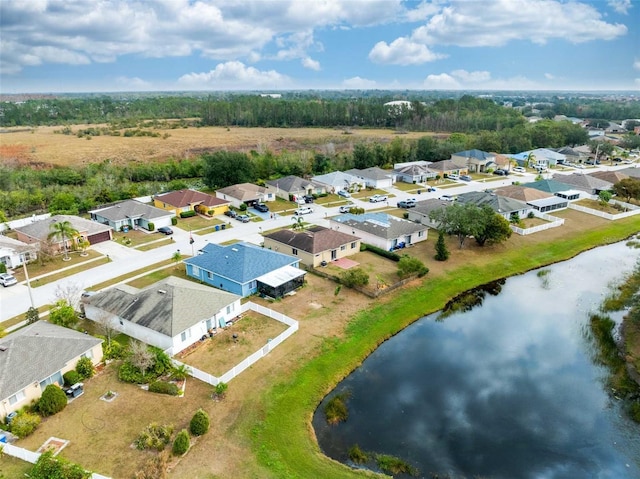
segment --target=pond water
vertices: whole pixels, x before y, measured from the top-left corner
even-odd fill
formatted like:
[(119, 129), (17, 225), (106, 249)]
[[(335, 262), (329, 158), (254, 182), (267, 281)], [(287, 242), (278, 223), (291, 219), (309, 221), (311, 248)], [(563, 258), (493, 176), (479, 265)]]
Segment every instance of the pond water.
[[(325, 398), (316, 411), (312, 422), (323, 453), (348, 464), (348, 449), (356, 443), (364, 451), (397, 456), (418, 469), (418, 477), (485, 478), (640, 478), (640, 427), (621, 415), (619, 402), (605, 389), (606, 370), (592, 363), (593, 347), (585, 337), (590, 312), (595, 312), (611, 284), (633, 269), (640, 252), (621, 243), (588, 251), (571, 260), (544, 268), (546, 275), (534, 272), (511, 278), (484, 295), (476, 295), (478, 306), (468, 311), (452, 313), (443, 318), (440, 312), (424, 317), (384, 343)], [(347, 392), (348, 421), (332, 426), (327, 425), (323, 409), (330, 397)]]

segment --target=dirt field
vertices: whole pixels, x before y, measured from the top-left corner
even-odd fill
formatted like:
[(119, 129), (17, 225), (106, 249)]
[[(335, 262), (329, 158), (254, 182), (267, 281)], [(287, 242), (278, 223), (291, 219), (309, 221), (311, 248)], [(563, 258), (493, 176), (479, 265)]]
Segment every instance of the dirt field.
[[(303, 128), (299, 129), (267, 128), (232, 128), (214, 127), (166, 129), (153, 129), (161, 136), (156, 138), (147, 137), (99, 136), (88, 139), (70, 135), (56, 134), (62, 127), (38, 127), (28, 132), (21, 128), (7, 129), (5, 133), (0, 133), (0, 162), (5, 163), (31, 164), (78, 165), (101, 162), (107, 159), (119, 164), (141, 161), (190, 158), (208, 150), (230, 149), (245, 151), (274, 151), (320, 148), (340, 150), (367, 139), (373, 139), (383, 142), (392, 141), (397, 135), (392, 130), (352, 129), (349, 135), (338, 129), (323, 129)], [(400, 136), (406, 139), (418, 138), (426, 134), (412, 132)], [(72, 126), (73, 131), (97, 124)], [(169, 135), (166, 139), (162, 138), (165, 134)]]

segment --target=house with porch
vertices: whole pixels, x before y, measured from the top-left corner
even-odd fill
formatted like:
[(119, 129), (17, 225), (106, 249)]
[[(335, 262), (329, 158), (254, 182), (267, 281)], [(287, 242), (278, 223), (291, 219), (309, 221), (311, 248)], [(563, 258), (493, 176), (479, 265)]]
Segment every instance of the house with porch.
[(268, 191), (278, 197), (288, 201), (297, 201), (301, 198), (307, 195), (318, 195), (326, 193), (326, 186), (311, 180), (307, 180), (294, 175), (289, 175), (278, 179), (266, 181), (266, 187)]
[(0, 340), (0, 418), (5, 418), (9, 414), (29, 405), (40, 397), (48, 384), (64, 385), (63, 374), (75, 368), (78, 361), (83, 357), (89, 357), (95, 366), (103, 360), (102, 340), (75, 330), (55, 325), (43, 320), (40, 320), (15, 331)]
[(222, 188), (216, 191), (216, 197), (222, 200), (230, 202), (235, 208), (239, 208), (243, 204), (251, 206), (257, 203), (263, 203), (275, 200), (276, 196), (275, 191), (272, 191), (264, 187), (249, 183), (242, 183)]
[(444, 160), (436, 162), (429, 164), (429, 169), (434, 172), (439, 176), (443, 178), (451, 174), (460, 175), (468, 174), (469, 171), (466, 165), (462, 166), (456, 163), (451, 160)]
[(527, 151), (512, 155), (509, 156), (517, 162), (519, 166), (527, 167), (538, 169), (543, 169), (555, 166), (558, 164), (564, 164), (567, 160), (566, 156), (553, 150), (545, 148), (540, 148)]
[(544, 179), (542, 180), (526, 183), (523, 186), (536, 189), (541, 191), (550, 193), (562, 198), (572, 201), (580, 199), (582, 197), (587, 197), (589, 196), (585, 191), (574, 189), (572, 185), (553, 179)]
[(438, 172), (432, 170), (427, 166), (420, 164), (409, 164), (398, 167), (392, 171), (396, 175), (397, 181), (411, 184), (424, 183), (429, 180), (435, 178), (438, 174)]
[[(110, 206), (89, 211), (92, 220), (98, 224), (106, 225), (117, 232), (127, 228), (132, 229), (143, 228), (147, 230), (154, 230), (159, 227), (171, 225), (171, 220), (175, 215), (173, 211), (169, 211), (162, 209), (130, 199), (115, 204)], [(153, 229), (149, 227), (153, 224)]]
[(481, 208), (488, 205), (495, 213), (499, 214), (509, 221), (514, 217), (525, 218), (532, 209), (525, 202), (508, 197), (482, 191), (475, 191), (458, 195), (457, 202), (461, 204), (472, 204)]
[(161, 194), (154, 196), (154, 207), (173, 212), (175, 216), (179, 216), (181, 212), (194, 211), (198, 213), (214, 216), (222, 214), (229, 209), (230, 202), (202, 192), (191, 189), (184, 189)]
[(600, 179), (596, 177), (580, 173), (573, 173), (568, 175), (556, 174), (553, 177), (554, 180), (560, 181), (565, 184), (571, 185), (575, 189), (580, 190), (592, 195), (597, 195), (602, 191), (610, 191), (613, 185), (611, 182)]
[(288, 229), (283, 229), (264, 235), (264, 247), (271, 250), (299, 258), (301, 263), (310, 267), (317, 267), (335, 260), (353, 255), (360, 251), (360, 238), (356, 236), (320, 226), (315, 226), (300, 232)]
[(332, 193), (336, 193), (341, 190), (352, 191), (356, 191), (365, 187), (365, 182), (356, 176), (344, 172), (338, 171), (326, 174), (314, 176), (312, 181), (325, 185), (327, 192)]
[(368, 167), (370, 168), (360, 169), (355, 168), (346, 171), (345, 173), (352, 175), (365, 183), (365, 187), (381, 189), (390, 188), (395, 181), (395, 174), (392, 172), (386, 171), (378, 167)]
[(409, 246), (427, 239), (427, 227), (423, 225), (378, 212), (356, 215), (349, 213), (329, 218), (329, 222), (331, 229), (359, 237), (363, 243), (370, 244), (390, 251), (400, 246)]
[(189, 281), (178, 277), (171, 276), (163, 280), (141, 289), (134, 288), (127, 285), (119, 285), (82, 299), (86, 318), (99, 323), (107, 321), (115, 329), (138, 340), (161, 349), (175, 355), (233, 319), (240, 314), (240, 296)]
[(489, 153), (476, 149), (472, 149), (459, 152), (452, 154), (450, 160), (455, 164), (466, 169), (470, 172), (480, 173), (481, 172), (487, 172), (488, 170), (496, 168), (496, 158), (493, 153)]
[(279, 298), (297, 289), (303, 285), (305, 272), (299, 269), (300, 259), (292, 256), (244, 242), (228, 245), (208, 244), (193, 257), (184, 260), (187, 275), (214, 287), (245, 297), (256, 293), (273, 298)]
[(521, 201), (525, 203), (535, 210), (541, 213), (547, 213), (555, 210), (564, 209), (568, 207), (569, 200), (541, 190), (520, 185), (510, 185), (494, 190), (497, 195), (506, 197)]

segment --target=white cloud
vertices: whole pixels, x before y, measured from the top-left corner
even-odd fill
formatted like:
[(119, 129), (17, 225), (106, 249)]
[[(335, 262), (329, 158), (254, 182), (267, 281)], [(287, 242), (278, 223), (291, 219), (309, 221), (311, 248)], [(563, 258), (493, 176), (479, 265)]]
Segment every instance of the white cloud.
[(545, 73), (544, 76), (546, 79), (551, 80), (555, 79), (555, 76), (553, 74), (549, 73)]
[(423, 83), (423, 88), (432, 89), (458, 90), (463, 89), (500, 90), (518, 90), (539, 89), (541, 85), (523, 76), (518, 76), (506, 78), (492, 78), (490, 72), (486, 71), (480, 71), (468, 72), (465, 70), (455, 70), (449, 73), (431, 74), (427, 76)]
[(120, 76), (115, 79), (116, 84), (121, 87), (125, 88), (129, 88), (132, 90), (147, 90), (152, 88), (152, 84), (138, 77), (132, 77)]
[(376, 63), (406, 65), (413, 65), (433, 61), (443, 57), (443, 55), (436, 54), (430, 51), (426, 45), (414, 42), (405, 37), (401, 37), (388, 44), (383, 41), (377, 43), (369, 53), (369, 59)]
[(178, 83), (183, 86), (190, 88), (215, 89), (240, 89), (263, 88), (280, 89), (289, 85), (290, 81), (288, 77), (273, 70), (266, 71), (262, 71), (252, 67), (248, 67), (240, 61), (231, 61), (218, 64), (214, 69), (207, 72), (185, 74), (178, 79)]
[(446, 73), (440, 74), (431, 74), (427, 76), (423, 83), (424, 88), (429, 89), (446, 89), (453, 90), (460, 89), (461, 87), (460, 83), (453, 77)]
[(451, 72), (451, 75), (466, 83), (470, 83), (485, 82), (491, 79), (491, 74), (487, 71), (480, 71), (468, 72), (465, 70), (459, 69), (461, 70), (455, 70)]
[(634, 81), (635, 84), (639, 86), (640, 86), (640, 78), (636, 78)]
[(633, 64), (633, 68), (637, 70), (640, 70), (640, 60), (638, 60), (636, 59)]
[(631, 0), (608, 0), (608, 4), (612, 9), (618, 13), (627, 15), (629, 10), (632, 6)]
[(318, 71), (321, 69), (320, 64), (319, 62), (309, 57), (304, 57), (301, 62), (303, 66), (303, 67), (313, 70)]
[(376, 81), (363, 78), (358, 76), (346, 79), (342, 82), (342, 87), (349, 89), (372, 89), (377, 87)]

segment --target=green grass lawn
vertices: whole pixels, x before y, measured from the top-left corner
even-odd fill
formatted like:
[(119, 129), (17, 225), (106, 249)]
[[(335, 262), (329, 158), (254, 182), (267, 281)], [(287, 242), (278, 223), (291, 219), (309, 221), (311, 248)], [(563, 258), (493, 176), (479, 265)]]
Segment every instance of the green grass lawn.
[[(87, 256), (83, 256), (78, 252), (69, 252), (70, 261), (63, 261), (63, 255), (61, 254), (47, 260), (41, 264), (38, 260), (32, 262), (27, 265), (28, 274), (31, 280), (32, 280), (41, 275), (53, 272), (65, 268), (81, 264), (89, 260), (102, 257), (102, 254), (88, 249)], [(24, 272), (24, 268), (21, 267), (15, 270), (14, 275), (19, 282), (25, 280)]]
[(141, 289), (164, 279), (170, 276), (175, 276), (184, 279), (190, 280), (194, 279), (186, 275), (185, 267), (182, 263), (177, 265), (169, 266), (160, 270), (152, 272), (146, 275), (128, 282), (126, 283), (130, 286)]
[(113, 235), (114, 240), (119, 244), (130, 247), (134, 247), (159, 239), (159, 235), (141, 230), (130, 230), (127, 232), (114, 232)]
[(136, 249), (140, 251), (147, 251), (164, 246), (165, 246), (173, 242), (173, 238), (166, 238), (161, 240), (152, 242), (153, 243), (148, 243), (138, 247)]
[(87, 270), (110, 262), (110, 259), (106, 257), (102, 257), (94, 261), (88, 263), (80, 264), (72, 268), (53, 274), (31, 280), (31, 286), (35, 288), (58, 280)]
[(173, 264), (175, 262), (171, 259), (167, 259), (167, 260), (159, 262), (137, 270), (130, 272), (100, 283), (93, 285), (86, 289), (93, 291), (98, 291), (105, 288), (124, 281), (135, 276), (142, 274), (161, 267)]
[(222, 224), (223, 222), (216, 218), (204, 218), (198, 215), (188, 218), (179, 218), (176, 226), (186, 231), (190, 231), (195, 232), (201, 229), (208, 228), (213, 226)]

